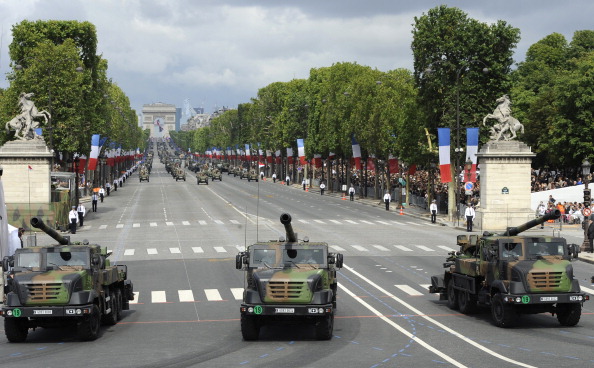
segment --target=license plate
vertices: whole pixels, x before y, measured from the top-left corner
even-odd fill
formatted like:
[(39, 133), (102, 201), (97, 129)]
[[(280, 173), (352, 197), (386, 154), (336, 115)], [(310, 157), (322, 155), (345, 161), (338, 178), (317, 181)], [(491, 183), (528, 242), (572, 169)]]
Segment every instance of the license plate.
[(557, 301), (558, 299), (558, 297), (542, 297), (541, 296), (540, 301)]
[(293, 314), (295, 312), (294, 308), (275, 308), (275, 313), (284, 314)]
[(38, 315), (48, 315), (52, 314), (52, 310), (35, 310), (34, 309), (33, 314)]

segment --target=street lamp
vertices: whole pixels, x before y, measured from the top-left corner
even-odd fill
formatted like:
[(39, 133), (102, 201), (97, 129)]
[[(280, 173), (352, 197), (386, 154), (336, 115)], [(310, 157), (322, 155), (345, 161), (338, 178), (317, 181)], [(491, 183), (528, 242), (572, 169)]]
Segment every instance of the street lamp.
[[(473, 163), (471, 159), (469, 157), (468, 159), (465, 163), (464, 170), (465, 168), (465, 182), (470, 182), (471, 180), (471, 172)], [(467, 194), (468, 196), (467, 201), (467, 205), (471, 205), (470, 204), (472, 194), (472, 190), (471, 189), (467, 189)]]
[[(583, 191), (584, 203), (584, 211), (589, 210), (591, 203), (591, 192), (588, 188), (591, 165), (587, 159), (585, 159), (581, 166), (585, 186)], [(588, 228), (590, 223), (589, 219), (589, 215), (584, 215), (584, 240), (581, 249), (583, 251), (589, 250), (591, 254), (594, 250), (594, 244), (589, 244), (588, 233)]]

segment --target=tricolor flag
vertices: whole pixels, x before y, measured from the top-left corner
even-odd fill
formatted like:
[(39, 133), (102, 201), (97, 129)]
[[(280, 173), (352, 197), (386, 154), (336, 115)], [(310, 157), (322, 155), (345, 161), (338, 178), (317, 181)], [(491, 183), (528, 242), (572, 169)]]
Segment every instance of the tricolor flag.
[(297, 139), (298, 156), (300, 160), (300, 164), (303, 165), (305, 165), (306, 164), (304, 146), (304, 139)]
[(322, 161), (321, 154), (314, 154), (313, 161), (314, 166), (317, 168), (321, 168), (322, 166)]
[(388, 161), (389, 165), (389, 170), (391, 174), (400, 172), (399, 171), (399, 166), (398, 159), (394, 157), (390, 154), (389, 157)]
[(245, 153), (246, 157), (251, 157), (251, 153), (249, 144), (245, 144)]
[(89, 164), (88, 168), (91, 172), (92, 171), (96, 170), (99, 153), (99, 149), (100, 135), (98, 134), (94, 134), (92, 135), (91, 144), (91, 150), (89, 160)]
[(32, 168), (29, 164), (28, 166), (28, 169), (31, 170), (32, 170)]
[(78, 164), (78, 168), (77, 172), (80, 174), (82, 174), (85, 172), (85, 168), (87, 159), (87, 156), (85, 155), (80, 155), (79, 158)]
[(353, 156), (357, 170), (361, 170), (361, 151), (359, 143), (358, 143), (355, 138), (353, 134), (352, 137), (352, 146)]
[(440, 165), (440, 174), (442, 183), (448, 183), (452, 181), (451, 171), (450, 148), (450, 128), (438, 128), (439, 159)]
[(473, 163), (472, 164), (470, 179), (464, 176), (465, 180), (468, 180), (472, 182), (476, 182), (477, 177), (476, 173), (477, 165), (477, 159), (476, 155), (478, 151), (479, 128), (467, 128), (467, 156), (465, 162), (469, 160)]
[(293, 152), (292, 148), (287, 148), (287, 155), (288, 165), (293, 164)]

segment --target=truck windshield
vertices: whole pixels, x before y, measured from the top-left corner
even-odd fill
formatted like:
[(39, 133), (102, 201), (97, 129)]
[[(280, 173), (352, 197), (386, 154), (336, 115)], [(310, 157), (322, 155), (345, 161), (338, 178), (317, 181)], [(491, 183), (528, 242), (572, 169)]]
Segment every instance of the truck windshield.
[(48, 266), (79, 266), (88, 267), (88, 260), (87, 253), (83, 251), (72, 251), (68, 252), (47, 252), (47, 262)]
[(33, 268), (40, 268), (41, 252), (28, 253), (30, 252), (24, 252), (22, 253), (17, 253), (16, 260), (16, 267)]
[(559, 242), (545, 242), (535, 241), (527, 243), (527, 249), (530, 255), (540, 256), (553, 255), (564, 255), (564, 244)]
[(269, 267), (274, 267), (276, 264), (276, 250), (272, 249), (255, 249), (251, 258), (251, 266), (256, 267), (262, 267), (260, 266)]
[(325, 265), (324, 259), (325, 259), (323, 250), (321, 249), (295, 248), (289, 249), (283, 252), (283, 262), (287, 263), (302, 264)]

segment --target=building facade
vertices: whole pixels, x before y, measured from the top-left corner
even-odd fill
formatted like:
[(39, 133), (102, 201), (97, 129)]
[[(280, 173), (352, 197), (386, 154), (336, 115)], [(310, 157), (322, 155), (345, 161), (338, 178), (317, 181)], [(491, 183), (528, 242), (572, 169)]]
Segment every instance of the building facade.
[(176, 121), (177, 113), (175, 105), (158, 102), (159, 103), (147, 104), (143, 105), (142, 113), (143, 117), (142, 129), (150, 129), (150, 138), (166, 138), (170, 137), (169, 131), (176, 131)]

